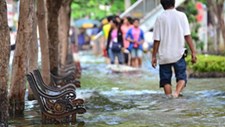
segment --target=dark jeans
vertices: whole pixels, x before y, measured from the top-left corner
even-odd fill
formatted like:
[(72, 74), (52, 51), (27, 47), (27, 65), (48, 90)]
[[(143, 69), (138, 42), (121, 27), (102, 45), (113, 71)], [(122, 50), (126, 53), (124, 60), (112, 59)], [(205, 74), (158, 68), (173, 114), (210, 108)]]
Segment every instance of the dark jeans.
[(119, 62), (119, 64), (123, 64), (124, 62), (124, 57), (122, 52), (121, 51), (119, 52), (113, 52), (110, 48), (108, 51), (111, 63), (112, 64), (116, 63), (115, 62), (115, 57), (117, 57)]
[(177, 83), (180, 80), (185, 80), (183, 81), (187, 82), (186, 65), (186, 62), (184, 58), (181, 58), (180, 60), (175, 63), (167, 64), (160, 65), (160, 87), (164, 87), (164, 85), (169, 84), (171, 85), (172, 71), (172, 66), (174, 69)]

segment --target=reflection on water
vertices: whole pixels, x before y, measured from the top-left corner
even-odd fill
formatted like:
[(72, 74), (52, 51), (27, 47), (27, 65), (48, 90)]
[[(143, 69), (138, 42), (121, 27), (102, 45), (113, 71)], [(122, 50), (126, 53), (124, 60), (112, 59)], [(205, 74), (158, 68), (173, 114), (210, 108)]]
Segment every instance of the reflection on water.
[(163, 127), (200, 127), (225, 126), (225, 90), (224, 86), (225, 78), (217, 79), (191, 79), (188, 81), (188, 85), (183, 94), (184, 96), (177, 99), (169, 98), (165, 97), (162, 90), (158, 86), (158, 71), (151, 68), (147, 63), (149, 62), (147, 58), (144, 63), (144, 66), (140, 72), (136, 73), (113, 73), (107, 69), (104, 63), (104, 59), (85, 54), (82, 54), (83, 77), (81, 78), (82, 88), (77, 91), (77, 96), (84, 99), (86, 103), (87, 113), (86, 113), (77, 117), (78, 122), (73, 124), (51, 125), (41, 125), (40, 111), (36, 101), (26, 101), (25, 116), (21, 118), (13, 118), (9, 121), (11, 126), (44, 127), (63, 127), (61, 126), (86, 127)]

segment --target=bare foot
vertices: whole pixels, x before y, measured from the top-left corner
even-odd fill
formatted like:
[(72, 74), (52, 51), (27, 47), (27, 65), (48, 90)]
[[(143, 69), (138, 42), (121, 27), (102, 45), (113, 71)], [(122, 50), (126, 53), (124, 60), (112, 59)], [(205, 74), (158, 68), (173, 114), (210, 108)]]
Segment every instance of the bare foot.
[(179, 96), (179, 95), (176, 91), (173, 95), (173, 98), (178, 98)]
[(173, 98), (173, 95), (171, 94), (166, 95), (167, 98)]
[(184, 95), (182, 93), (178, 94), (176, 91), (173, 95), (173, 99), (174, 98), (182, 97)]

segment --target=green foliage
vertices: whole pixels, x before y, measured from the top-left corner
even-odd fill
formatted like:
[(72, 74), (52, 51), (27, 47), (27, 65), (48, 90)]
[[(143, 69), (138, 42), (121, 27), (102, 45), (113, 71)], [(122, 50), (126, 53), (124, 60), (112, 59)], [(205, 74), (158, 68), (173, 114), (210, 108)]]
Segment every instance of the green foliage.
[(124, 1), (122, 0), (114, 0), (114, 4), (113, 2), (111, 9), (110, 10), (111, 13), (115, 14), (120, 13), (124, 11)]
[(207, 4), (207, 0), (189, 0), (187, 1), (186, 1), (184, 5), (181, 7), (185, 14), (186, 14), (191, 25), (191, 35), (195, 43), (197, 50), (198, 48), (201, 52), (203, 50), (204, 44), (203, 42), (199, 40), (198, 31), (199, 27), (200, 29), (200, 25), (201, 24), (197, 23), (196, 14), (197, 16), (198, 12), (196, 8), (196, 2), (202, 2), (203, 4)]
[[(99, 4), (105, 4), (104, 2), (107, 0), (100, 0), (102, 1), (94, 0), (88, 0), (90, 1), (82, 0), (73, 0), (73, 2), (71, 6), (72, 10), (72, 18), (74, 19), (85, 18), (83, 17), (88, 16), (93, 19), (97, 17), (99, 15), (100, 16), (101, 16), (105, 15), (105, 11), (103, 11), (99, 9), (98, 10)], [(97, 13), (98, 15), (96, 15)]]
[(196, 64), (192, 64), (191, 61), (191, 56), (188, 56), (186, 60), (189, 68), (193, 70), (195, 72), (225, 72), (225, 57), (223, 56), (206, 55), (199, 55), (197, 56), (198, 60)]
[(189, 22), (194, 23), (192, 22), (196, 22), (196, 17), (195, 17), (197, 14), (197, 9), (195, 7), (195, 2), (194, 2), (190, 0), (188, 1), (187, 2), (184, 7), (185, 9), (185, 13), (186, 13), (189, 20)]
[(202, 2), (203, 4), (208, 5), (208, 4), (207, 0), (197, 0), (198, 2)]
[[(85, 18), (83, 17), (88, 16), (92, 19), (101, 19), (107, 16), (112, 14), (116, 14), (120, 13), (124, 11), (124, 0), (73, 0), (72, 7), (72, 18), (74, 19)], [(99, 5), (107, 5), (111, 6), (110, 10), (108, 11), (101, 10), (99, 9)], [(131, 0), (131, 4), (132, 4), (137, 1), (135, 0)]]

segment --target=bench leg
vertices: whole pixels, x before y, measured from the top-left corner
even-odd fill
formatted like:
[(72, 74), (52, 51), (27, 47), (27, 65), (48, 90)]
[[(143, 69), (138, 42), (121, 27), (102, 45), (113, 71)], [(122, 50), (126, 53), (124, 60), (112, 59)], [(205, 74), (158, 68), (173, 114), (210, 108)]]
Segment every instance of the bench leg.
[(76, 121), (76, 113), (72, 115), (72, 119), (71, 122), (75, 123)]
[(42, 123), (45, 124), (46, 124), (46, 117), (42, 112)]

